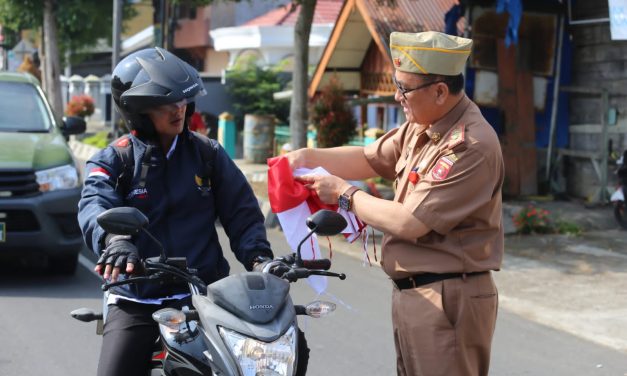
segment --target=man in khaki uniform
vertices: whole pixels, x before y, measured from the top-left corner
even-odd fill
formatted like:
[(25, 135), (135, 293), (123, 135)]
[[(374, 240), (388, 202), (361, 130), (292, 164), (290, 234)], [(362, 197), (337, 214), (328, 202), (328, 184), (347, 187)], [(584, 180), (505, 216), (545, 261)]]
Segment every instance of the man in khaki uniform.
[[(462, 74), (473, 41), (435, 32), (411, 33), (393, 32), (390, 38), (391, 53), (395, 70), (393, 79), (397, 87), (395, 99), (403, 108), (407, 122), (366, 147), (345, 147), (326, 149), (303, 149), (287, 154), (292, 168), (324, 166), (333, 176), (307, 176), (302, 178), (325, 202), (349, 208), (364, 222), (384, 232), (381, 266), (393, 281), (392, 312), (398, 375), (488, 375), (490, 351), (497, 313), (497, 292), (490, 271), (500, 269), (503, 253), (502, 203), (501, 192), (504, 176), (504, 166), (498, 138), (477, 107), (463, 92), (464, 79)], [(346, 180), (363, 179), (379, 175), (395, 182), (395, 196), (393, 201), (378, 199), (350, 185)]]

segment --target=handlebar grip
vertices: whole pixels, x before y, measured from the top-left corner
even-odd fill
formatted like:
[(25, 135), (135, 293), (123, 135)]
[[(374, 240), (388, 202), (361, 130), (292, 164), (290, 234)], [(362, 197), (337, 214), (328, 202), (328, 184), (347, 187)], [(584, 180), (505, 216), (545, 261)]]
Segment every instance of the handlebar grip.
[(327, 259), (316, 259), (314, 260), (303, 260), (303, 266), (308, 269), (325, 270), (329, 270), (331, 267), (331, 260)]

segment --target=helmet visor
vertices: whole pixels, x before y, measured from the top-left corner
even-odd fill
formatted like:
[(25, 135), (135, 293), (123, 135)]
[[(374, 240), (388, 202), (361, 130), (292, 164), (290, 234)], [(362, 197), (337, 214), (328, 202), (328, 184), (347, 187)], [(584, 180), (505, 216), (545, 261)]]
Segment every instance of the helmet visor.
[(183, 99), (176, 102), (165, 104), (160, 105), (148, 108), (141, 112), (143, 114), (149, 114), (158, 116), (180, 111), (184, 107), (191, 101), (187, 98), (183, 98)]

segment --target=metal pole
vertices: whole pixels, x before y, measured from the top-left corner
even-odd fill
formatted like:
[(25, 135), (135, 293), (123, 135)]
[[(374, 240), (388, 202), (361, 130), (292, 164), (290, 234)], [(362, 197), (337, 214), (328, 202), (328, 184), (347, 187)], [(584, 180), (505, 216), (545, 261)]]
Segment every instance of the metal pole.
[(552, 109), (550, 124), (550, 129), (548, 143), (546, 162), (546, 181), (550, 190), (551, 184), (551, 165), (553, 150), (553, 146), (555, 135), (556, 121), (559, 102), (561, 71), (562, 50), (564, 26), (564, 16), (559, 16), (558, 49), (556, 59), (556, 72), (554, 78)]
[[(119, 61), (121, 39), (122, 9), (122, 0), (113, 0), (113, 14), (112, 57), (112, 66), (111, 70), (113, 71)], [(119, 116), (114, 103), (113, 98), (111, 98), (111, 131), (112, 137), (116, 138), (118, 136), (117, 127)]]

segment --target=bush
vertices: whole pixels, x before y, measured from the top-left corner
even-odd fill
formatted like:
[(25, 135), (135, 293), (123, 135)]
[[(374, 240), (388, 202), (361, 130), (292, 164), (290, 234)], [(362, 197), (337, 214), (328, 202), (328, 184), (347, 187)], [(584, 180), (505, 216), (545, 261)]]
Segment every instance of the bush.
[(225, 79), (226, 83), (225, 88), (232, 100), (234, 110), (235, 120), (237, 124), (243, 123), (244, 114), (267, 115), (274, 115), (281, 122), (286, 122), (289, 115), (289, 101), (274, 101), (273, 93), (281, 91), (284, 85), (279, 75), (279, 67), (273, 68), (258, 67), (255, 57), (247, 57), (239, 59), (232, 70), (227, 71)]
[(513, 221), (516, 228), (519, 233), (525, 234), (540, 233), (540, 234), (553, 233), (554, 231), (552, 222), (549, 216), (548, 210), (537, 208), (530, 204), (528, 207), (521, 210), (514, 216)]
[(78, 95), (72, 97), (68, 103), (66, 107), (65, 114), (68, 116), (74, 116), (83, 117), (89, 116), (93, 114), (95, 109), (93, 97), (92, 99), (89, 95)]
[(333, 76), (325, 87), (323, 87), (321, 92), (314, 102), (311, 111), (311, 121), (317, 130), (317, 146), (323, 148), (341, 146), (345, 144), (353, 137), (356, 132), (356, 122), (352, 110), (345, 100), (341, 84), (337, 76)]
[(109, 143), (109, 139), (108, 132), (104, 131), (95, 134), (89, 137), (84, 138), (82, 141), (83, 143), (97, 147), (102, 149), (106, 147)]
[(525, 234), (543, 234), (556, 233), (563, 234), (580, 235), (582, 231), (581, 227), (575, 223), (562, 220), (556, 220), (551, 218), (549, 211), (529, 204), (528, 207), (520, 211), (513, 217), (513, 221), (518, 233)]

